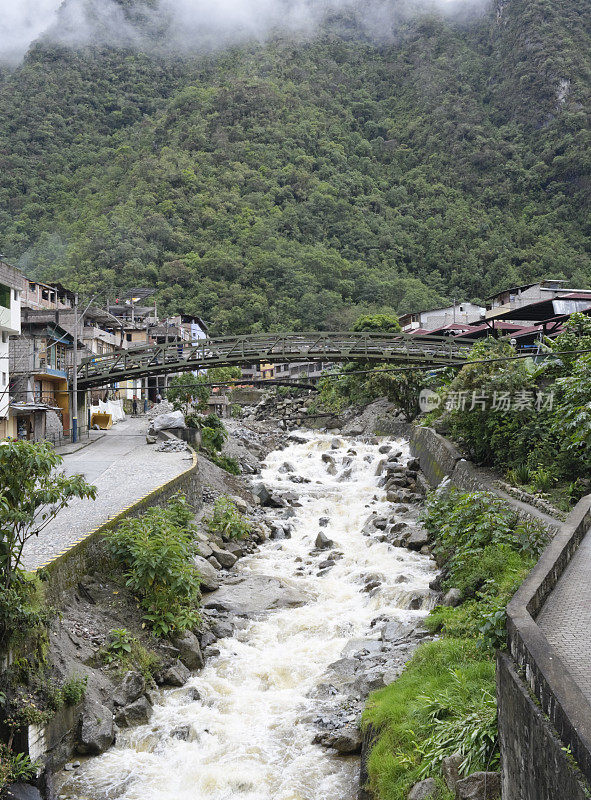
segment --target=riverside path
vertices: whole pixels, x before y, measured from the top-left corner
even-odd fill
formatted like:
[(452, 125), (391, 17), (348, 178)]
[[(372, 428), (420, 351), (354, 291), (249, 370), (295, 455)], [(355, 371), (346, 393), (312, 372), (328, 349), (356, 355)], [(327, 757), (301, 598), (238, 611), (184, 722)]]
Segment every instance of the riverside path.
[(80, 473), (91, 483), (97, 486), (97, 496), (95, 501), (74, 499), (68, 507), (63, 509), (38, 537), (33, 537), (26, 544), (24, 552), (24, 567), (32, 571), (47, 563), (84, 536), (157, 487), (186, 470), (189, 465), (189, 452), (159, 452), (152, 446), (146, 444), (147, 418), (143, 417), (136, 418), (132, 417), (118, 423), (99, 440), (78, 451), (64, 456), (63, 470), (69, 475)]

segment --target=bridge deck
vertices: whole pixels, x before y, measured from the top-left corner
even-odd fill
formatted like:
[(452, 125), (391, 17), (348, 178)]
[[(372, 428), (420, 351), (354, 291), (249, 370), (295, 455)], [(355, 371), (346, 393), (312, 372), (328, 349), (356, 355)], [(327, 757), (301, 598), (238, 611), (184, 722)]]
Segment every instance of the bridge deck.
[(218, 366), (245, 365), (262, 362), (319, 361), (332, 362), (365, 361), (412, 364), (441, 365), (463, 362), (472, 346), (471, 342), (457, 342), (448, 337), (423, 336), (415, 337), (408, 334), (385, 334), (362, 332), (298, 332), (283, 334), (265, 334), (202, 340), (196, 343), (178, 343), (121, 351), (112, 354), (85, 359), (78, 369), (78, 383), (80, 390), (124, 380), (174, 372), (191, 371)]

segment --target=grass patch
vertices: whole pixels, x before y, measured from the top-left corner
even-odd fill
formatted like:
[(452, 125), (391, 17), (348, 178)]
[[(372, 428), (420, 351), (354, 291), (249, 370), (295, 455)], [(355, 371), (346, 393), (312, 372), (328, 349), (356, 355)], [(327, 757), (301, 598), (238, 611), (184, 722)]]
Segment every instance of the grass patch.
[[(371, 726), (378, 736), (368, 758), (369, 785), (378, 800), (405, 800), (413, 783), (428, 777), (441, 781), (441, 761), (458, 751), (462, 755), (461, 774), (466, 775), (476, 771), (497, 769), (499, 762), (495, 689), (495, 649), (506, 647), (506, 605), (535, 563), (547, 540), (546, 532), (537, 524), (521, 521), (514, 512), (495, 496), (480, 492), (467, 493), (452, 489), (430, 494), (422, 519), (435, 541), (434, 551), (443, 570), (445, 590), (454, 587), (461, 591), (464, 602), (455, 608), (438, 606), (426, 618), (425, 625), (430, 632), (442, 634), (441, 639), (421, 645), (396, 682), (370, 696), (363, 718), (363, 727)], [(453, 800), (452, 796), (441, 783), (441, 800)]]
[[(408, 791), (414, 783), (432, 774), (437, 777), (442, 758), (457, 751), (464, 755), (463, 770), (464, 774), (495, 765), (496, 736), (495, 667), (493, 656), (478, 649), (475, 642), (451, 637), (427, 643), (419, 648), (398, 681), (371, 696), (363, 718), (363, 727), (370, 725), (381, 733), (369, 756), (368, 767), (371, 788), (380, 800), (406, 800)], [(441, 799), (452, 800), (452, 794), (444, 790)]]

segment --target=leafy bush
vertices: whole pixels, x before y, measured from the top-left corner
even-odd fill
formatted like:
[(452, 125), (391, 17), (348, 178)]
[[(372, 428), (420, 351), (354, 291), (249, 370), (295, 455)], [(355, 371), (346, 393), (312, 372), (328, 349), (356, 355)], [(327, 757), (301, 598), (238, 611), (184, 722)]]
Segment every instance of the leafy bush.
[(133, 637), (126, 628), (112, 629), (109, 634), (108, 642), (103, 649), (102, 656), (104, 662), (108, 664), (120, 659), (130, 654), (132, 650), (132, 643)]
[(132, 635), (127, 629), (114, 629), (110, 631), (108, 643), (98, 652), (98, 663), (116, 665), (119, 673), (123, 674), (130, 670), (138, 669), (149, 683), (161, 665), (157, 656), (146, 649), (137, 638)]
[(198, 574), (191, 560), (195, 551), (192, 528), (188, 526), (189, 508), (181, 498), (175, 498), (167, 508), (153, 507), (138, 519), (126, 520), (107, 535), (108, 546), (115, 559), (125, 570), (126, 585), (139, 597), (144, 613), (144, 618), (156, 635), (163, 636), (192, 627), (199, 621), (198, 607), (200, 598)]
[(61, 689), (64, 704), (67, 706), (75, 706), (79, 704), (85, 696), (88, 680), (88, 675), (82, 676), (74, 676), (64, 683)]
[(213, 516), (205, 521), (209, 531), (213, 533), (217, 533), (230, 539), (242, 539), (246, 537), (250, 534), (252, 527), (239, 511), (234, 501), (227, 496), (220, 496), (215, 502)]
[(0, 743), (0, 791), (8, 784), (15, 782), (28, 782), (36, 775), (38, 766), (37, 762), (33, 762), (29, 756), (22, 753), (15, 753), (8, 744)]

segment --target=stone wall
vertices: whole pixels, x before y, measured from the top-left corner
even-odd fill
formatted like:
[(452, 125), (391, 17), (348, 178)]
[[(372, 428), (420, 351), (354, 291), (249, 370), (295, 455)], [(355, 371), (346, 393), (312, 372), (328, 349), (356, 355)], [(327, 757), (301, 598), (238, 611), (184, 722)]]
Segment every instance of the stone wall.
[(560, 740), (539, 707), (532, 699), (516, 669), (513, 660), (505, 654), (497, 654), (497, 694), (499, 709), (499, 739), (502, 758), (502, 800), (588, 800), (589, 794), (583, 777), (568, 757)]
[(410, 449), (413, 456), (419, 458), (421, 468), (432, 488), (437, 487), (447, 477), (453, 486), (466, 491), (485, 491), (494, 493), (516, 510), (521, 517), (535, 520), (542, 523), (550, 533), (554, 534), (559, 528), (559, 521), (533, 506), (517, 499), (501, 489), (496, 485), (495, 476), (488, 471), (477, 467), (471, 462), (463, 458), (459, 450), (448, 440), (430, 428), (415, 426), (409, 432)]

